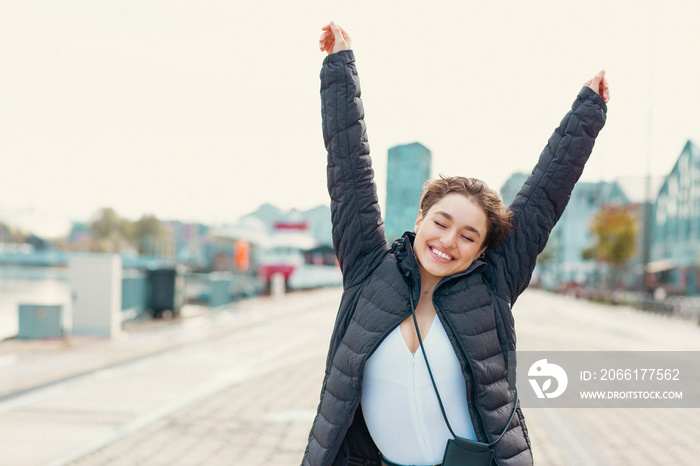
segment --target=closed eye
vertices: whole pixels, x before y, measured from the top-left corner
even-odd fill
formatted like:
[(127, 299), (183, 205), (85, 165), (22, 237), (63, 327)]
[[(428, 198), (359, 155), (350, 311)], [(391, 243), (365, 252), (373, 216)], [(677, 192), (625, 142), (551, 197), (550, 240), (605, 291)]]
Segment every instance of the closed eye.
[(441, 223), (437, 221), (435, 221), (433, 222), (441, 228), (446, 228), (446, 226)]
[(470, 242), (474, 242), (474, 240), (472, 238), (462, 235), (462, 238)]

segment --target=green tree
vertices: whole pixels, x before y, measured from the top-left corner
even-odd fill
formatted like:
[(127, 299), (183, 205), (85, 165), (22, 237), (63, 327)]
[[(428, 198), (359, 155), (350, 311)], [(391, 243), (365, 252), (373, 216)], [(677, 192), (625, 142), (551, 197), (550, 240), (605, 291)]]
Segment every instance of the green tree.
[(7, 225), (3, 223), (0, 223), (0, 242), (15, 243), (24, 243), (29, 235), (29, 233), (10, 225)]
[(89, 230), (92, 237), (92, 243), (91, 250), (99, 252), (107, 252), (116, 253), (121, 251), (130, 247), (130, 233), (133, 227), (129, 220), (119, 217), (113, 208), (103, 208), (97, 211), (89, 225)]
[(136, 222), (120, 217), (112, 208), (103, 208), (97, 211), (89, 225), (92, 242), (90, 249), (94, 251), (118, 253), (127, 250), (133, 250), (140, 254), (153, 255), (165, 255), (172, 254), (173, 245), (169, 238), (168, 231), (156, 216), (148, 214), (143, 216)]
[(142, 216), (140, 220), (134, 222), (131, 234), (132, 243), (140, 254), (162, 254), (165, 252), (162, 246), (167, 240), (167, 231), (161, 222), (153, 215), (148, 214)]
[(613, 282), (623, 266), (637, 254), (637, 239), (639, 228), (639, 220), (634, 206), (628, 205), (620, 206), (611, 204), (602, 206), (593, 219), (590, 229), (596, 240), (595, 246), (583, 252), (583, 258), (594, 258), (601, 262), (609, 264), (613, 271)]

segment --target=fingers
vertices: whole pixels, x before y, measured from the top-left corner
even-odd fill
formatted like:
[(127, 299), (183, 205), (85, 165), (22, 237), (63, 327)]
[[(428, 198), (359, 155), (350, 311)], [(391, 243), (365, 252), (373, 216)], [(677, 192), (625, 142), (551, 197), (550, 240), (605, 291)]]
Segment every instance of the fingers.
[(326, 51), (328, 55), (333, 53), (335, 41), (335, 36), (331, 26), (332, 22), (320, 28), (323, 31), (319, 40), (319, 47), (322, 52)]
[(609, 85), (607, 79), (606, 80), (605, 76), (601, 82), (601, 96), (606, 103), (610, 100), (610, 96)]
[(602, 70), (592, 78), (590, 86), (591, 87), (597, 92), (599, 90), (601, 82), (604, 78), (605, 72), (606, 71)]
[(333, 53), (334, 44), (335, 42), (335, 38), (333, 33), (331, 29), (331, 25), (329, 24), (322, 27), (322, 33), (319, 40), (319, 47), (322, 52), (325, 51), (329, 54)]
[[(593, 80), (592, 86), (596, 91), (603, 99), (606, 104), (609, 100), (609, 87), (607, 79), (605, 77), (605, 71), (601, 70), (596, 76)], [(596, 81), (597, 83), (597, 87), (595, 87)], [(600, 77), (600, 79), (596, 78)]]
[(334, 37), (335, 41), (343, 41), (344, 39), (343, 32), (341, 28), (336, 24), (335, 24), (332, 20), (329, 25)]
[(325, 30), (321, 35), (319, 41), (319, 46), (321, 51), (332, 50), (333, 46), (334, 38), (332, 32), (329, 30)]
[(332, 21), (327, 25), (323, 26), (321, 29), (323, 31), (319, 40), (319, 47), (321, 51), (325, 51), (330, 54), (343, 50), (351, 50), (351, 40), (346, 31)]
[(608, 102), (610, 97), (608, 81), (605, 77), (605, 70), (602, 70), (592, 78), (583, 85), (589, 87), (592, 89), (599, 95), (603, 98), (604, 102)]
[(329, 39), (332, 40), (333, 40), (333, 34), (328, 31), (326, 31), (320, 36), (319, 43), (324, 43), (328, 41)]

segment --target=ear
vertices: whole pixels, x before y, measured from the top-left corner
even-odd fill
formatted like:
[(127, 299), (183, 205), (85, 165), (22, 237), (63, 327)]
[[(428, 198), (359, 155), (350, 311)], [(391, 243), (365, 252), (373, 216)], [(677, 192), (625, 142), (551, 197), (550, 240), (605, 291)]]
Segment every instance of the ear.
[(417, 232), (423, 220), (423, 215), (422, 210), (419, 210), (418, 212), (416, 221), (414, 227), (414, 232)]
[(485, 252), (487, 248), (487, 246), (483, 246), (479, 252), (478, 253), (477, 257), (481, 257)]

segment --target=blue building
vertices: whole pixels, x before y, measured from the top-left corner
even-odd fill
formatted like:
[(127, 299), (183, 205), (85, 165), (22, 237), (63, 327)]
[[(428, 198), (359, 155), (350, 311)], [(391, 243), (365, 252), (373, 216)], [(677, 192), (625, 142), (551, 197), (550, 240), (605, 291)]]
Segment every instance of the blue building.
[(529, 174), (520, 172), (522, 173), (514, 173), (509, 177), (501, 188), (500, 193), (501, 197), (506, 205), (510, 205), (514, 200), (517, 194), (522, 187), (529, 176)]
[(431, 168), (431, 151), (420, 143), (415, 142), (410, 144), (396, 146), (389, 149), (388, 154), (387, 177), (387, 190), (385, 214), (385, 233), (390, 242), (401, 235), (407, 230), (412, 230), (415, 222), (422, 192), (422, 185), (430, 178)]
[[(546, 263), (539, 263), (534, 276), (547, 288), (553, 289), (571, 282), (582, 284), (594, 281), (600, 272), (600, 264), (591, 259), (584, 259), (584, 251), (595, 245), (595, 239), (589, 228), (594, 217), (604, 204), (613, 203), (623, 205), (628, 204), (629, 200), (617, 182), (579, 182), (575, 186), (563, 215), (552, 231), (545, 250), (547, 258)], [(515, 173), (509, 178), (501, 189), (501, 196), (506, 204), (510, 205), (529, 175), (522, 173)]]
[(700, 194), (700, 149), (689, 140), (686, 144), (671, 172), (666, 177), (658, 193), (654, 207), (654, 221), (651, 248), (651, 261), (647, 266), (647, 272), (652, 274), (652, 286), (657, 284), (665, 286), (669, 291), (684, 294), (697, 294), (700, 290)]

